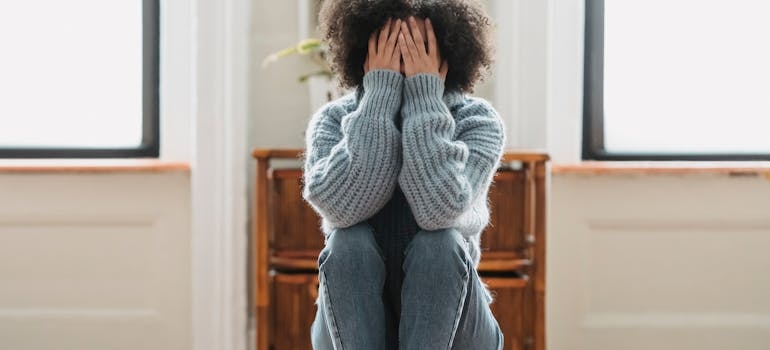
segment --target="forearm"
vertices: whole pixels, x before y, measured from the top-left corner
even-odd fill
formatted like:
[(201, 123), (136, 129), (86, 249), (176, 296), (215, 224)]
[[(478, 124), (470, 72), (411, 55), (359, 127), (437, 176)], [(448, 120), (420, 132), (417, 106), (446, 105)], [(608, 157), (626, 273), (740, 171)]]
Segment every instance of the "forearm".
[(427, 74), (414, 76), (406, 79), (403, 106), (404, 123), (402, 131), (403, 164), (399, 182), (420, 226), (426, 229), (438, 229), (454, 226), (457, 220), (484, 191), (489, 184), (501, 157), (504, 140), (502, 125), (493, 110), (480, 104), (466, 106), (454, 116), (443, 100), (443, 81), (434, 75)]
[[(401, 101), (403, 77), (395, 71), (375, 70), (369, 72), (364, 78), (364, 93), (355, 111), (341, 117), (339, 124), (339, 139), (324, 158), (308, 164), (305, 174), (305, 185), (303, 196), (334, 225), (340, 227), (347, 227), (371, 217), (384, 206), (395, 188), (398, 172), (402, 165), (401, 150), (401, 135), (395, 124), (395, 120)], [(329, 130), (325, 128), (317, 128), (317, 134), (311, 137), (321, 139)]]

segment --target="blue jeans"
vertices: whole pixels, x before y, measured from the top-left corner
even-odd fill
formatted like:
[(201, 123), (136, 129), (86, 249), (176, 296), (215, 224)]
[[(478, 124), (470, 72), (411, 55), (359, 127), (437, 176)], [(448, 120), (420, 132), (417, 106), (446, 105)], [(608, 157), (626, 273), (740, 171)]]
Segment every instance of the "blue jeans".
[[(401, 309), (397, 332), (399, 349), (498, 350), (503, 348), (503, 335), (485, 297), (477, 271), (472, 265), (468, 253), (468, 243), (456, 229), (449, 229), (431, 231), (420, 230), (408, 244), (404, 251), (403, 271), (404, 275), (401, 290)], [(319, 255), (319, 293), (316, 301), (317, 312), (310, 331), (312, 345), (314, 350), (388, 350), (394, 343), (388, 336), (389, 314), (383, 296), (386, 274), (385, 255), (376, 240), (374, 231), (369, 224), (363, 222), (346, 228), (338, 228), (331, 232), (326, 245)]]

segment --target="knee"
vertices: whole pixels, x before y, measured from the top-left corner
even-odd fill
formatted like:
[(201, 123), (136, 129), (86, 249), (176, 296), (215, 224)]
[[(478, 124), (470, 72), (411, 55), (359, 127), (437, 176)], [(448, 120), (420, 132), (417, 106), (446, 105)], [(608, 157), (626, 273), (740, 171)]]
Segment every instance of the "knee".
[[(457, 229), (451, 228), (437, 230), (420, 230), (412, 239), (407, 248), (406, 253), (408, 259), (423, 261), (422, 266), (446, 266), (452, 264), (465, 268), (470, 264), (470, 257), (468, 251), (468, 242), (460, 233)], [(469, 272), (466, 268), (465, 273)]]
[(326, 245), (319, 256), (318, 260), (319, 270), (332, 261), (336, 262), (332, 265), (348, 266), (351, 267), (372, 266), (384, 263), (384, 259), (375, 237), (373, 228), (367, 222), (362, 222), (352, 226), (343, 228), (337, 228), (332, 231), (329, 236)]

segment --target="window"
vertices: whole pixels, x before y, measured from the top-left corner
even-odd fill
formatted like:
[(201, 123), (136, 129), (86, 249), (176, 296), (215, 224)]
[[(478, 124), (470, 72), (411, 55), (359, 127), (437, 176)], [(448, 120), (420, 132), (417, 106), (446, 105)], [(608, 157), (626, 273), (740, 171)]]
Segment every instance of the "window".
[(0, 42), (3, 46), (0, 62), (0, 150), (0, 158), (158, 157), (159, 150), (159, 0), (119, 0), (113, 1), (91, 0), (37, 0), (33, 1), (7, 1), (0, 3)]
[(717, 1), (713, 0), (648, 0), (642, 1), (586, 0), (583, 150), (583, 159), (617, 160), (733, 160), (770, 159), (770, 38), (770, 2), (758, 0)]

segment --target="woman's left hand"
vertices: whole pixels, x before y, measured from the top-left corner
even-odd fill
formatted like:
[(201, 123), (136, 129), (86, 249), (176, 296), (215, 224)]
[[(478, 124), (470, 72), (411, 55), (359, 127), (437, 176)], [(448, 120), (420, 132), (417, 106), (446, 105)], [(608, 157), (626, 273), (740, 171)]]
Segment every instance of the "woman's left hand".
[(438, 50), (437, 42), (432, 24), (428, 18), (425, 19), (425, 29), (427, 37), (427, 49), (425, 44), (417, 22), (413, 16), (408, 19), (409, 26), (405, 23), (408, 21), (402, 21), (402, 26), (398, 41), (404, 65), (405, 76), (408, 77), (421, 73), (426, 73), (438, 75), (442, 80), (446, 79), (448, 68), (447, 61), (442, 59)]

